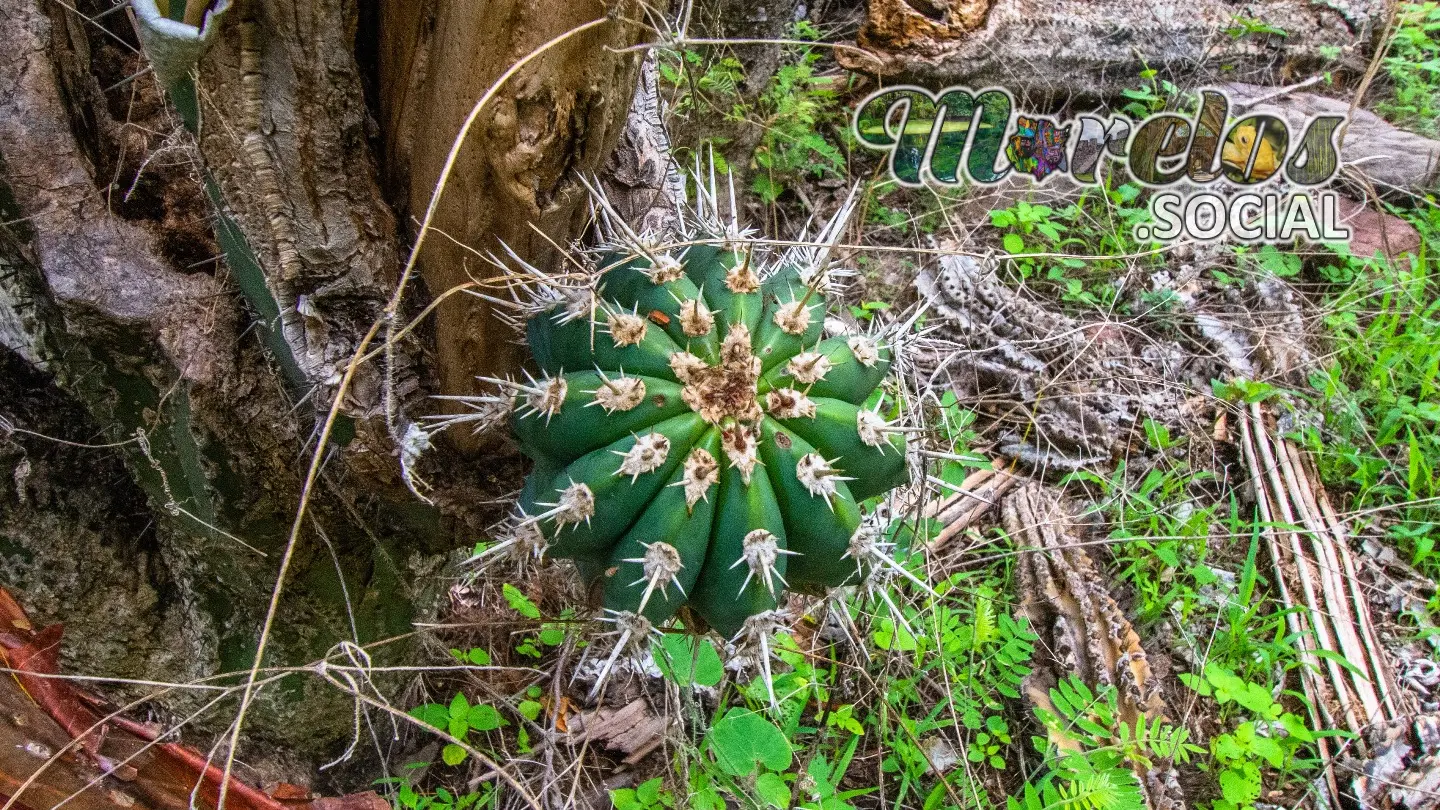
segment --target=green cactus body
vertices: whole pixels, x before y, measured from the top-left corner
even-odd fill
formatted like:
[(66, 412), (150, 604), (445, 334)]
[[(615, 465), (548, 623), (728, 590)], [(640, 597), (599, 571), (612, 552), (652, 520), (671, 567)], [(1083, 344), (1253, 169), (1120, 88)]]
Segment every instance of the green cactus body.
[(861, 520), (858, 502), (906, 482), (905, 437), (864, 405), (890, 369), (890, 349), (868, 336), (821, 339), (826, 299), (796, 268), (785, 268), (762, 282), (745, 251), (701, 243), (678, 254), (645, 259), (604, 259), (594, 300), (557, 306), (530, 319), (525, 332), (543, 376), (518, 387), (513, 430), (536, 465), (521, 496), (521, 530), (536, 547), (577, 561), (582, 572), (602, 578), (605, 608), (661, 624), (687, 604), (714, 629), (729, 637), (742, 630), (749, 618), (775, 609), (787, 587), (814, 593), (859, 580), (865, 561), (851, 551)]

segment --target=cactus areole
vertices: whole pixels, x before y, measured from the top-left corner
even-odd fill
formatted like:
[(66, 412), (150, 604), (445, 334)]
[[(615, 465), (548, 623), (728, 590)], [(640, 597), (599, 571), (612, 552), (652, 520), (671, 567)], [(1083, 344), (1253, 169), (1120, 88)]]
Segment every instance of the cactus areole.
[(519, 531), (554, 557), (573, 559), (587, 578), (603, 580), (604, 608), (661, 624), (685, 604), (726, 637), (738, 633), (749, 618), (774, 610), (787, 588), (811, 593), (860, 580), (866, 555), (855, 550), (861, 523), (859, 503), (907, 481), (904, 435), (864, 405), (889, 371), (891, 348), (868, 336), (821, 337), (826, 305), (820, 274), (784, 266), (761, 279), (743, 242), (736, 249), (701, 244), (679, 252), (629, 260), (613, 254), (602, 259), (597, 295), (561, 304), (528, 320), (525, 333), (541, 375), (518, 387), (512, 426), (534, 467), (521, 494)]

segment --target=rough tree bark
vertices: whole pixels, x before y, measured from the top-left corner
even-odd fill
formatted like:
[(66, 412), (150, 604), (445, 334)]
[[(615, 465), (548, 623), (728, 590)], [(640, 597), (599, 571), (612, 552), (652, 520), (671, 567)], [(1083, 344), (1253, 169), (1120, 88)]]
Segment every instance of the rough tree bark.
[[(218, 18), (213, 45), (194, 73), (199, 119), (183, 127), (140, 52), (132, 12), (110, 13), (112, 0), (18, 0), (0, 5), (0, 311), (6, 377), (0, 391), (0, 452), (11, 480), (0, 492), (0, 572), (40, 621), (70, 621), (69, 671), (177, 681), (248, 668), (320, 423), (351, 356), (393, 292), (410, 233), (396, 218), (420, 215), (460, 121), (500, 73), (536, 46), (582, 22), (608, 21), (536, 60), (503, 88), (462, 154), (436, 224), (453, 238), (484, 252), (503, 240), (540, 267), (552, 258), (530, 221), (561, 245), (578, 235), (585, 213), (576, 177), (601, 169), (623, 126), (639, 54), (624, 50), (642, 37), (638, 3), (475, 0), (385, 4), (377, 16), (348, 0), (237, 0)], [(403, 484), (396, 440), (406, 421), (435, 410), (427, 394), (472, 391), (471, 374), (512, 370), (518, 355), (475, 302), (454, 299), (432, 332), (420, 330), (360, 369), (348, 391), (299, 542), (267, 665), (304, 664), (343, 640), (372, 641), (403, 633), (431, 604), (444, 556), (497, 516), (481, 505), (519, 484), (519, 462), (505, 449), (483, 458), (445, 447), (426, 456), (435, 506), (413, 497)], [(351, 733), (350, 706), (314, 680), (298, 677), (265, 692), (249, 727), (258, 739), (316, 752)], [(420, 267), (432, 295), (481, 270), (473, 257), (433, 235)], [(46, 450), (48, 441), (22, 431), (119, 448)], [(198, 701), (183, 694), (161, 704), (176, 713)], [(423, 285), (400, 314), (407, 318), (425, 304)]]
[[(556, 261), (556, 248), (576, 236), (588, 214), (586, 195), (576, 176), (598, 172), (621, 133), (642, 53), (617, 53), (640, 40), (644, 30), (631, 22), (644, 16), (636, 0), (607, 4), (594, 0), (575, 2), (463, 0), (436, 4), (386, 0), (380, 4), (379, 112), (384, 136), (384, 181), (403, 218), (414, 225), (423, 215), (451, 147), (450, 139), (435, 134), (456, 132), (475, 101), (505, 70), (551, 39), (608, 14), (617, 22), (578, 34), (538, 58), (478, 119), (473, 135), (462, 150), (432, 224), (449, 238), (431, 239), (419, 267), (433, 295), (469, 281), (493, 279), (498, 272), (474, 251), (500, 253), (502, 243), (539, 268)], [(474, 376), (503, 374), (518, 368), (522, 349), (481, 298), (453, 296), (437, 309), (435, 325), (435, 368), (438, 390), (446, 394), (475, 393)]]

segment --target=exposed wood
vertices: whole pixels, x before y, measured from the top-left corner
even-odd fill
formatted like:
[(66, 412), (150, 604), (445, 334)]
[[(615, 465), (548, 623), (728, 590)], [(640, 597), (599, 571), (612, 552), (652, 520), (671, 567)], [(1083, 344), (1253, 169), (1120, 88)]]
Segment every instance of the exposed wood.
[[(0, 661), (8, 671), (0, 680), (0, 789), (0, 799), (14, 799), (23, 810), (48, 810), (62, 805), (80, 810), (170, 810), (187, 807), (214, 810), (222, 773), (203, 752), (162, 738), (161, 730), (127, 718), (101, 698), (81, 690), (59, 673), (61, 625), (51, 625), (38, 630), (8, 592), (0, 587)], [(227, 807), (231, 810), (386, 810), (390, 804), (373, 791), (332, 798), (313, 798), (304, 788), (282, 784), (270, 794), (232, 777)]]
[[(1365, 68), (1364, 47), (1384, 24), (1385, 0), (1361, 0), (1326, 4), (1296, 0), (1266, 0), (1241, 6), (1221, 0), (1167, 0), (1143, 4), (1143, 12), (1130, 0), (869, 0), (867, 18), (856, 40), (861, 52), (839, 49), (836, 56), (845, 66), (886, 79), (912, 81), (940, 87), (962, 83), (975, 88), (993, 84), (1046, 97), (1110, 95), (1139, 84), (1141, 70), (1157, 69), (1162, 77), (1187, 85), (1220, 79), (1280, 83), (1311, 68), (1333, 63), (1322, 54), (1333, 48), (1341, 51), (1341, 65), (1358, 72)], [(1258, 19), (1285, 32), (1284, 36), (1261, 33), (1226, 33), (1240, 25), (1239, 17)]]
[[(1003, 525), (1019, 550), (1018, 587), (1021, 600), (1020, 611), (1040, 638), (1037, 647), (1045, 651), (1024, 684), (1024, 695), (1036, 706), (1055, 713), (1049, 691), (1061, 678), (1076, 675), (1092, 689), (1115, 688), (1118, 721), (1135, 730), (1137, 723), (1149, 723), (1167, 714), (1159, 680), (1153, 673), (1137, 632), (1121, 610), (1084, 544), (1059, 491), (1029, 481), (1003, 500)], [(1182, 810), (1186, 803), (1172, 764), (1161, 762), (1149, 769), (1136, 767), (1136, 774), (1151, 810)], [(1063, 750), (1080, 750), (1080, 743), (1063, 732), (1050, 731), (1050, 740)]]
[(969, 474), (958, 487), (960, 491), (949, 494), (928, 505), (925, 516), (939, 521), (943, 528), (927, 543), (931, 552), (948, 551), (955, 539), (998, 504), (1003, 496), (1020, 480), (1011, 470), (1006, 469), (1007, 463), (1004, 459), (995, 459), (990, 469), (980, 469)]
[[(317, 415), (329, 410), (341, 372), (382, 311), (397, 281), (403, 235), (381, 185), (372, 145), (379, 143), (356, 55), (360, 8), (344, 0), (244, 0), (229, 7), (198, 69), (198, 138), (186, 130), (151, 72), (128, 13), (104, 14), (109, 0), (23, 1), (0, 8), (0, 222), (0, 342), (55, 383), (54, 398), (84, 411), (101, 432), (92, 441), (116, 443), (142, 496), (152, 566), (137, 571), (133, 601), (116, 602), (116, 633), (77, 644), (72, 653), (87, 671), (180, 682), (248, 666), (309, 456)], [(616, 20), (537, 61), (507, 85), (454, 176), (442, 230), (487, 250), (498, 249), (497, 233), (539, 264), (550, 243), (528, 224), (532, 218), (559, 244), (577, 236), (586, 214), (573, 179), (602, 167), (629, 107), (638, 52), (619, 52), (642, 37), (640, 6), (533, 2), (427, 5), (439, 19), (414, 20), (428, 50), (405, 107), (381, 104), (407, 132), (400, 207), (408, 212), (411, 163), (430, 175), (415, 182), (423, 206), (462, 116), (501, 72), (553, 35), (614, 12)], [(472, 367), (447, 378), (444, 362), (513, 364), (518, 355), (509, 332), (481, 350), (442, 316), (439, 352), (426, 356), (420, 329), (361, 367), (339, 410), (337, 430), (298, 545), (268, 664), (308, 664), (341, 640), (366, 642), (406, 633), (437, 595), (431, 577), (459, 533), (499, 517), (495, 499), (517, 483), (518, 462), (504, 453), (478, 471), (456, 452), (434, 451), (422, 459), (427, 476), (443, 483), (432, 507), (418, 503), (402, 483), (397, 446), (407, 422), (431, 411), (437, 378), (470, 392)], [(110, 538), (64, 527), (93, 509), (5, 502), (0, 522), (23, 521), (48, 533), (26, 532), (24, 542), (51, 546), (77, 566), (74, 577), (30, 577), (47, 605), (80, 606), (100, 597), (75, 591), (104, 575), (84, 568), (110, 564)], [(306, 751), (320, 750), (353, 732), (351, 705), (317, 679), (299, 679), (283, 693), (267, 690), (245, 731)], [(438, 272), (476, 270), (475, 258), (432, 234)], [(163, 638), (116, 657), (113, 638)], [(403, 50), (403, 24), (378, 32), (390, 51)], [(167, 710), (198, 706), (199, 696), (183, 692), (165, 698)], [(249, 265), (221, 253), (228, 239), (255, 253)], [(487, 49), (497, 27), (511, 32), (506, 49)], [(426, 291), (419, 286), (401, 317), (417, 313)], [(389, 11), (408, 15), (421, 9), (397, 3)]]

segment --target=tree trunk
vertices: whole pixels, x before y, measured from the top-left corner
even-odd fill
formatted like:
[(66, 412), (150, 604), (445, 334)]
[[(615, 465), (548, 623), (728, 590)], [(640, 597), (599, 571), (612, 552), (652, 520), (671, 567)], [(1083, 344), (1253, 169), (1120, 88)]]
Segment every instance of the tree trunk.
[[(472, 0), (382, 4), (378, 14), (346, 0), (240, 0), (214, 8), (212, 45), (191, 78), (152, 51), (156, 72), (138, 46), (136, 10), (108, 14), (110, 1), (15, 0), (0, 11), (0, 229), (1, 457), (12, 474), (0, 492), (0, 572), (39, 620), (69, 622), (69, 671), (179, 682), (249, 667), (320, 425), (361, 338), (381, 318), (399, 275), (411, 218), (420, 218), (462, 118), (502, 71), (550, 38), (593, 19), (612, 19), (542, 55), (505, 84), (470, 135), (434, 224), (449, 236), (482, 251), (497, 251), (502, 240), (539, 267), (554, 257), (531, 223), (560, 245), (578, 236), (586, 218), (576, 178), (601, 169), (624, 124), (637, 62), (639, 3)], [(494, 448), (484, 460), (444, 447), (426, 456), (423, 469), (437, 485), (429, 505), (408, 492), (399, 461), (406, 423), (436, 409), (428, 394), (472, 392), (471, 375), (516, 369), (520, 352), (476, 300), (459, 296), (442, 306), (434, 329), (416, 331), (359, 369), (346, 393), (288, 577), (266, 665), (304, 665), (342, 641), (369, 642), (409, 632), (413, 620), (432, 609), (446, 552), (469, 544), (499, 513), (490, 503), (518, 485), (521, 468), (513, 453)], [(352, 733), (352, 708), (315, 679), (297, 676), (263, 693), (246, 729), (260, 739), (317, 752)], [(424, 283), (399, 314), (408, 319), (433, 295), (490, 268), (433, 232), (420, 266)], [(199, 27), (203, 15), (175, 0), (172, 15)], [(200, 700), (183, 694), (161, 705), (179, 714)], [(57, 445), (35, 433), (83, 444), (119, 444), (104, 450)], [(212, 729), (230, 721), (230, 706), (201, 721)]]
[(802, 0), (702, 0), (694, 5), (691, 35), (714, 39), (731, 39), (740, 41), (724, 47), (731, 48), (744, 67), (745, 76), (741, 91), (748, 100), (753, 101), (765, 90), (780, 64), (784, 46), (780, 41), (788, 37)]
[[(621, 133), (642, 52), (617, 53), (643, 36), (637, 25), (619, 22), (643, 17), (641, 3), (627, 0), (608, 9), (600, 0), (500, 2), (465, 0), (436, 4), (386, 0), (380, 4), (379, 109), (384, 145), (384, 183), (412, 234), (423, 215), (457, 132), (475, 102), (504, 71), (553, 38), (608, 14), (616, 21), (575, 35), (537, 58), (477, 120), (474, 133), (458, 155), (448, 189), (435, 213), (433, 226), (447, 236), (430, 240), (418, 264), (426, 285), (434, 295), (473, 280), (493, 280), (500, 272), (477, 254), (503, 255), (502, 244), (536, 267), (554, 266), (558, 250), (579, 234), (587, 217), (586, 192), (576, 178), (598, 172)], [(435, 370), (438, 390), (445, 394), (475, 394), (474, 376), (500, 376), (518, 369), (523, 349), (482, 298), (460, 295), (447, 299), (435, 312)], [(494, 294), (500, 286), (492, 281), (487, 292)]]

